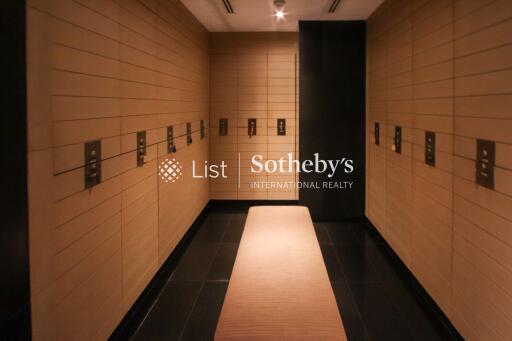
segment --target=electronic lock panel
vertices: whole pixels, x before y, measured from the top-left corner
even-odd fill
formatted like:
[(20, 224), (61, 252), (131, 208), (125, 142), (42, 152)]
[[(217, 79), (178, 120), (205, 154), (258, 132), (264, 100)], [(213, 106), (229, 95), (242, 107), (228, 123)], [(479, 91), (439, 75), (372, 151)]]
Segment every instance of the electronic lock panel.
[(431, 166), (435, 166), (435, 133), (431, 131), (426, 131), (425, 136), (425, 163)]
[(476, 183), (487, 188), (494, 189), (494, 177), (495, 155), (495, 141), (477, 140), (477, 149), (476, 172)]
[(282, 135), (286, 135), (286, 119), (277, 119), (277, 135), (284, 136)]
[(139, 131), (136, 136), (137, 142), (137, 154), (136, 152), (137, 158), (137, 166), (140, 167), (144, 165), (145, 161), (145, 157), (147, 154), (146, 133), (146, 131)]
[(168, 153), (175, 153), (176, 151), (176, 147), (174, 141), (174, 133), (173, 126), (168, 126), (167, 129), (167, 147)]
[(85, 143), (84, 147), (85, 173), (84, 171), (85, 176), (84, 180), (85, 188), (90, 188), (100, 183), (101, 181), (101, 143), (100, 139), (95, 141)]
[(248, 133), (249, 137), (251, 137), (257, 134), (257, 122), (255, 118), (249, 118), (248, 121)]
[(375, 145), (380, 145), (380, 126), (378, 122), (375, 122), (374, 127), (374, 141)]
[(192, 132), (191, 123), (187, 123), (186, 128), (187, 131), (186, 135), (187, 145), (193, 144), (192, 143)]
[(228, 134), (228, 119), (226, 118), (222, 118), (220, 119), (219, 120), (219, 136), (227, 136)]
[(396, 126), (395, 128), (394, 145), (394, 151), (397, 153), (401, 154), (402, 148), (401, 150), (402, 140), (402, 129), (400, 126)]

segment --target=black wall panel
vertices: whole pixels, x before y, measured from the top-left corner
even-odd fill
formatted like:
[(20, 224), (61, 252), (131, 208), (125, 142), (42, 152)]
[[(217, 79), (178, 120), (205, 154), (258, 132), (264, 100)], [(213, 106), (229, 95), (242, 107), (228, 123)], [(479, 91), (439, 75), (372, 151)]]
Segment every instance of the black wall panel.
[(300, 172), (300, 181), (304, 184), (314, 182), (321, 185), (325, 182), (353, 182), (352, 188), (334, 189), (303, 188), (299, 190), (299, 203), (308, 206), (315, 219), (356, 219), (364, 217), (365, 187), (365, 21), (304, 21), (299, 23), (300, 103), (300, 135), (299, 152), (300, 160), (312, 159), (314, 153), (319, 153), (321, 159), (352, 159), (354, 163), (354, 171), (348, 175), (339, 169), (333, 178), (328, 178), (326, 174)]
[(1, 99), (2, 115), (2, 154), (1, 183), (2, 195), (0, 237), (0, 273), (2, 278), (0, 282), (0, 339), (11, 340), (22, 340), (30, 338), (30, 301), (29, 278), (28, 237), (27, 172), (26, 94), (25, 37), (25, 2), (20, 0), (5, 0), (0, 2), (0, 32), (3, 49), (0, 57), (2, 69)]

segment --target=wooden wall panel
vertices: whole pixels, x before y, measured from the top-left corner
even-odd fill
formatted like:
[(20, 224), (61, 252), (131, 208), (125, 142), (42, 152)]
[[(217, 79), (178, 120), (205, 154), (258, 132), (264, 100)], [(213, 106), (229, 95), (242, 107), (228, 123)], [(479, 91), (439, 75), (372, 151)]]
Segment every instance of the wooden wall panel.
[[(387, 0), (368, 20), (367, 46), (368, 75), (367, 91), (368, 111), (368, 192), (367, 215), (466, 339), (473, 340), (505, 340), (512, 338), (510, 302), (512, 246), (511, 239), (512, 218), (510, 214), (512, 179), (510, 124), (512, 118), (510, 77), (512, 4), (508, 1), (493, 0), (413, 1)], [(476, 139), (496, 140), (495, 190), (491, 190), (475, 184)], [(434, 131), (436, 135), (436, 167), (425, 165), (424, 147), (425, 131)], [(403, 151), (400, 156), (390, 150), (395, 125), (405, 126)], [(381, 146), (373, 144), (374, 121), (381, 125)], [(382, 142), (387, 135), (387, 144)]]
[[(422, 5), (412, 14), (413, 28), (413, 101), (422, 101), (421, 109), (413, 110), (414, 123), (413, 160), (413, 177), (412, 240), (411, 244), (412, 260), (411, 269), (443, 310), (450, 316), (452, 225), (452, 174), (453, 114), (450, 108), (453, 104), (453, 7), (451, 1), (434, 1)], [(432, 131), (436, 133), (436, 167), (431, 167), (425, 164), (425, 131)], [(442, 112), (437, 111), (440, 105), (445, 105), (448, 109)], [(435, 196), (424, 188), (435, 188)]]
[[(366, 174), (367, 176), (367, 188), (366, 213), (368, 217), (374, 224), (383, 236), (387, 236), (386, 225), (386, 184), (387, 128), (387, 100), (386, 96), (387, 86), (387, 72), (386, 68), (387, 52), (387, 37), (384, 30), (380, 27), (382, 24), (376, 20), (368, 22), (367, 39), (368, 39), (367, 48), (367, 121), (368, 130), (367, 148), (368, 158)], [(375, 131), (375, 124), (379, 124), (379, 145), (376, 144)], [(382, 11), (382, 7), (378, 10)], [(376, 16), (377, 19), (381, 17)]]
[[(454, 176), (453, 180), (454, 210), (454, 243), (453, 310), (457, 317), (457, 324), (468, 330), (477, 339), (487, 339), (506, 340), (512, 337), (510, 306), (511, 285), (502, 280), (512, 277), (512, 236), (510, 232), (512, 225), (510, 187), (512, 170), (509, 156), (499, 150), (507, 150), (512, 143), (510, 136), (512, 113), (508, 101), (512, 90), (509, 83), (511, 70), (510, 60), (512, 56), (508, 47), (512, 42), (510, 24), (512, 20), (512, 4), (508, 1), (483, 2), (472, 6), (462, 1), (455, 2), (454, 43), (454, 136)], [(495, 189), (491, 190), (474, 185), (473, 173), (476, 156), (476, 142), (478, 138), (496, 141), (497, 162)], [(499, 34), (500, 30), (508, 31), (507, 37)]]
[[(413, 149), (413, 116), (411, 110), (413, 95), (412, 76), (412, 18), (408, 17), (394, 25), (388, 27), (387, 36), (386, 61), (387, 67), (386, 71), (387, 83), (386, 91), (387, 109), (387, 125), (385, 129), (386, 133), (383, 137), (384, 147), (386, 151), (386, 237), (404, 263), (411, 265), (411, 235), (412, 171)], [(400, 155), (392, 150), (396, 126), (400, 126), (402, 130), (402, 150)]]
[[(191, 169), (192, 159), (202, 165), (209, 155), (209, 130), (204, 139), (200, 139), (200, 120), (208, 126), (209, 108), (209, 34), (179, 1), (115, 0), (102, 1), (32, 0), (27, 2), (27, 58), (28, 62), (30, 235), (33, 338), (37, 340), (107, 339), (113, 330), (172, 251), (209, 199), (208, 179), (192, 179)], [(89, 190), (84, 190), (84, 143), (96, 139), (102, 142), (102, 183)], [(184, 176), (175, 183), (165, 183), (158, 174), (159, 164), (172, 157), (182, 163)], [(136, 166), (136, 131), (147, 132), (147, 153), (143, 167)], [(166, 128), (173, 124), (177, 153), (167, 153)], [(185, 135), (187, 122), (192, 122), (193, 144), (187, 145)]]
[[(228, 166), (227, 179), (217, 178), (210, 181), (211, 199), (263, 199), (298, 199), (297, 191), (294, 187), (284, 188), (254, 188), (253, 182), (296, 182), (296, 173), (253, 174), (250, 170), (250, 159), (254, 154), (262, 155), (263, 160), (277, 160), (291, 152), (295, 158), (297, 141), (297, 67), (297, 35), (293, 33), (212, 33), (211, 38), (211, 60), (210, 97), (211, 107), (210, 124), (212, 128), (212, 138), (210, 148), (211, 162), (218, 163), (224, 160)], [(220, 118), (228, 118), (228, 136), (218, 136), (218, 129)], [(248, 118), (257, 118), (257, 136), (248, 137)], [(277, 136), (277, 118), (286, 118), (286, 136)], [(240, 175), (238, 171), (238, 161), (240, 161)]]

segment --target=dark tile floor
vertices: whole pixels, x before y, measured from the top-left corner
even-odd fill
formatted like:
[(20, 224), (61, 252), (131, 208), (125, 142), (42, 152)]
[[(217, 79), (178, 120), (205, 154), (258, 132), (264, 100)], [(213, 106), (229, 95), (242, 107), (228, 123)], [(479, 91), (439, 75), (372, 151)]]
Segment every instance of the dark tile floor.
[[(315, 228), (346, 331), (349, 340), (455, 340), (460, 338), (432, 304), (386, 244), (368, 223), (347, 223), (323, 222), (315, 224)], [(214, 206), (187, 247), (177, 266), (146, 317), (135, 333), (133, 340), (212, 340), (225, 295), (248, 210), (239, 207), (235, 212)]]

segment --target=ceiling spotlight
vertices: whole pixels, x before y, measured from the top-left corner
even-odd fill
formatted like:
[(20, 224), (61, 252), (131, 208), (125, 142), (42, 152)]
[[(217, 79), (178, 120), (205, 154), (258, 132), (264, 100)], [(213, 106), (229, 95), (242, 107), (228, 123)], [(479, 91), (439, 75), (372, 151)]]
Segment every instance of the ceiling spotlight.
[(284, 10), (285, 2), (286, 4), (285, 0), (274, 0), (274, 5), (276, 10), (275, 15), (278, 20), (284, 19), (285, 15)]

